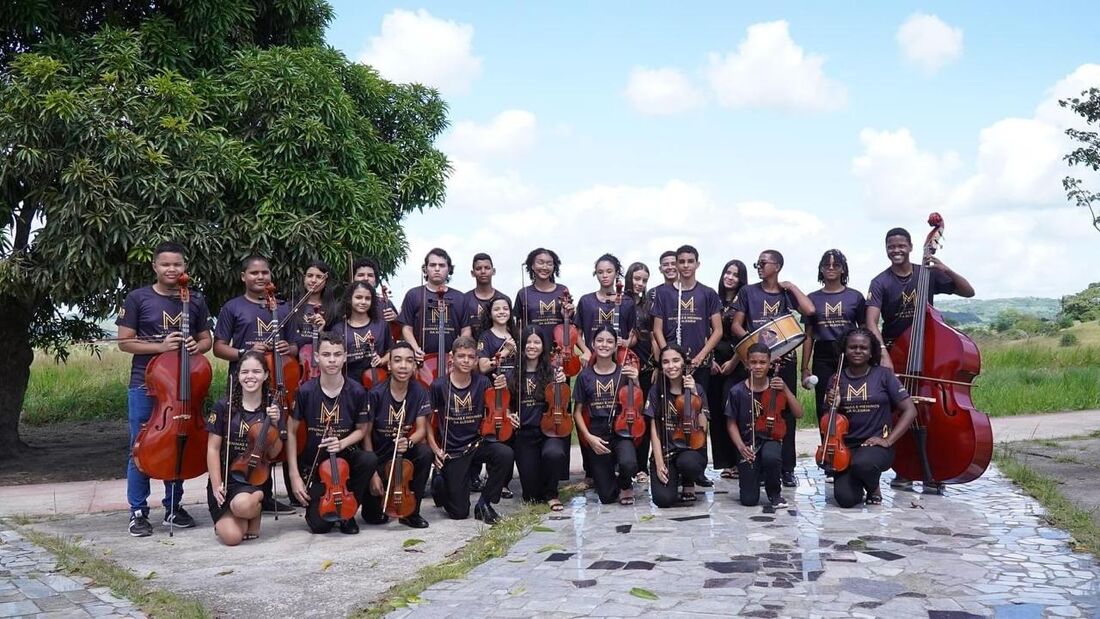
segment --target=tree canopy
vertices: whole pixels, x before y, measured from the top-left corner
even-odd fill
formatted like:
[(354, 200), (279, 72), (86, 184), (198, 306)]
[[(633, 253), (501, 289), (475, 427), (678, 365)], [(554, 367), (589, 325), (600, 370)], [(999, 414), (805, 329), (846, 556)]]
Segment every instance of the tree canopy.
[[(1072, 166), (1081, 165), (1089, 168), (1094, 172), (1100, 171), (1100, 135), (1095, 131), (1068, 128), (1065, 133), (1080, 145), (1063, 158)], [(1088, 208), (1092, 217), (1092, 225), (1100, 231), (1100, 214), (1094, 206), (1100, 202), (1100, 192), (1089, 191), (1082, 180), (1068, 175), (1062, 182), (1069, 199), (1079, 206)], [(1077, 97), (1060, 100), (1059, 105), (1070, 109), (1085, 119), (1087, 125), (1092, 126), (1100, 123), (1100, 88), (1091, 88)]]
[(240, 291), (237, 262), (252, 251), (271, 256), (277, 283), (290, 284), (309, 259), (322, 258), (342, 271), (349, 255), (377, 257), (384, 271), (392, 270), (408, 251), (401, 221), (411, 211), (442, 204), (449, 163), (432, 143), (446, 125), (446, 106), (436, 91), (416, 84), (395, 84), (323, 44), (323, 28), (332, 15), (328, 4), (314, 0), (187, 0), (139, 2), (17, 0), (0, 9), (0, 223), (4, 226), (0, 260), (0, 336), (7, 360), (0, 360), (0, 374), (19, 369), (18, 394), (0, 385), (0, 453), (22, 403), (33, 345), (62, 349), (67, 338), (92, 332), (89, 321), (112, 314), (127, 290), (149, 283), (151, 250), (162, 240), (177, 240), (189, 248), (191, 275), (214, 309)]

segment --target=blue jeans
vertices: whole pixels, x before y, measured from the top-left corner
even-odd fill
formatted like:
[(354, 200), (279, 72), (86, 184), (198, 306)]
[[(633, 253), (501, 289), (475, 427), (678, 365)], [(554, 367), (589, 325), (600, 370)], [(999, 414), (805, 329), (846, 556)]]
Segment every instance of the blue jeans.
[[(128, 460), (127, 473), (127, 497), (132, 514), (139, 511), (147, 518), (149, 511), (147, 500), (150, 494), (150, 479), (136, 468), (132, 455), (132, 448), (143, 423), (148, 422), (156, 400), (147, 394), (145, 387), (128, 388), (128, 413), (131, 453)], [(165, 498), (161, 501), (167, 510), (172, 505), (179, 506), (183, 495), (183, 481), (171, 482), (165, 481)]]

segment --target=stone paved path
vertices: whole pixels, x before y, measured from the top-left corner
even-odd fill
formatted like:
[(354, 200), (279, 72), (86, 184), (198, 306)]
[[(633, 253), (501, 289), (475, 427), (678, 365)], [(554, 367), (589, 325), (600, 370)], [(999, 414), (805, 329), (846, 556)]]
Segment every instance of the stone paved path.
[(0, 617), (145, 617), (129, 601), (113, 596), (107, 588), (95, 586), (90, 578), (68, 576), (58, 573), (55, 556), (0, 523)]
[[(800, 487), (788, 490), (789, 509), (772, 514), (737, 504), (737, 482), (721, 481), (694, 505), (658, 511), (642, 492), (636, 507), (600, 506), (592, 496), (576, 498), (562, 515), (544, 522), (547, 531), (535, 531), (515, 545), (508, 555), (477, 567), (464, 580), (439, 583), (423, 593), (420, 606), (393, 612), (392, 617), (660, 616), (665, 617), (743, 616), (760, 617), (927, 617), (937, 619), (980, 617), (1096, 617), (1100, 611), (1100, 565), (1089, 555), (1072, 552), (1068, 534), (1045, 525), (1041, 506), (1015, 489), (993, 466), (980, 481), (952, 488), (946, 498), (894, 491), (884, 484), (882, 506), (842, 510), (832, 504), (831, 491), (811, 460), (800, 461)], [(630, 593), (637, 586), (658, 596), (650, 601)]]

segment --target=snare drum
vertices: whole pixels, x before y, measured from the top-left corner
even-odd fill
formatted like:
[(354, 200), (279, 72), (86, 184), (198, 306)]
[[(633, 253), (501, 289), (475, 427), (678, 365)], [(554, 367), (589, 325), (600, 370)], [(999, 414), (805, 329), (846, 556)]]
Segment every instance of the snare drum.
[(736, 352), (747, 368), (748, 364), (748, 349), (755, 343), (759, 342), (767, 346), (772, 361), (796, 349), (805, 339), (805, 334), (793, 315), (788, 314), (770, 321), (747, 335), (736, 347)]

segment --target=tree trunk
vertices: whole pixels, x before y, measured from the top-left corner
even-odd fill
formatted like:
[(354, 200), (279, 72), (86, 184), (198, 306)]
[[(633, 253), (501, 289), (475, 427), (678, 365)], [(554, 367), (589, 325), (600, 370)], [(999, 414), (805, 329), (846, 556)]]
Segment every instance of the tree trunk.
[(0, 430), (0, 460), (13, 459), (26, 445), (19, 439), (19, 422), (30, 375), (30, 367), (33, 360), (33, 350), (30, 343), (30, 328), (33, 312), (25, 303), (9, 295), (2, 295), (0, 299), (0, 378)]

